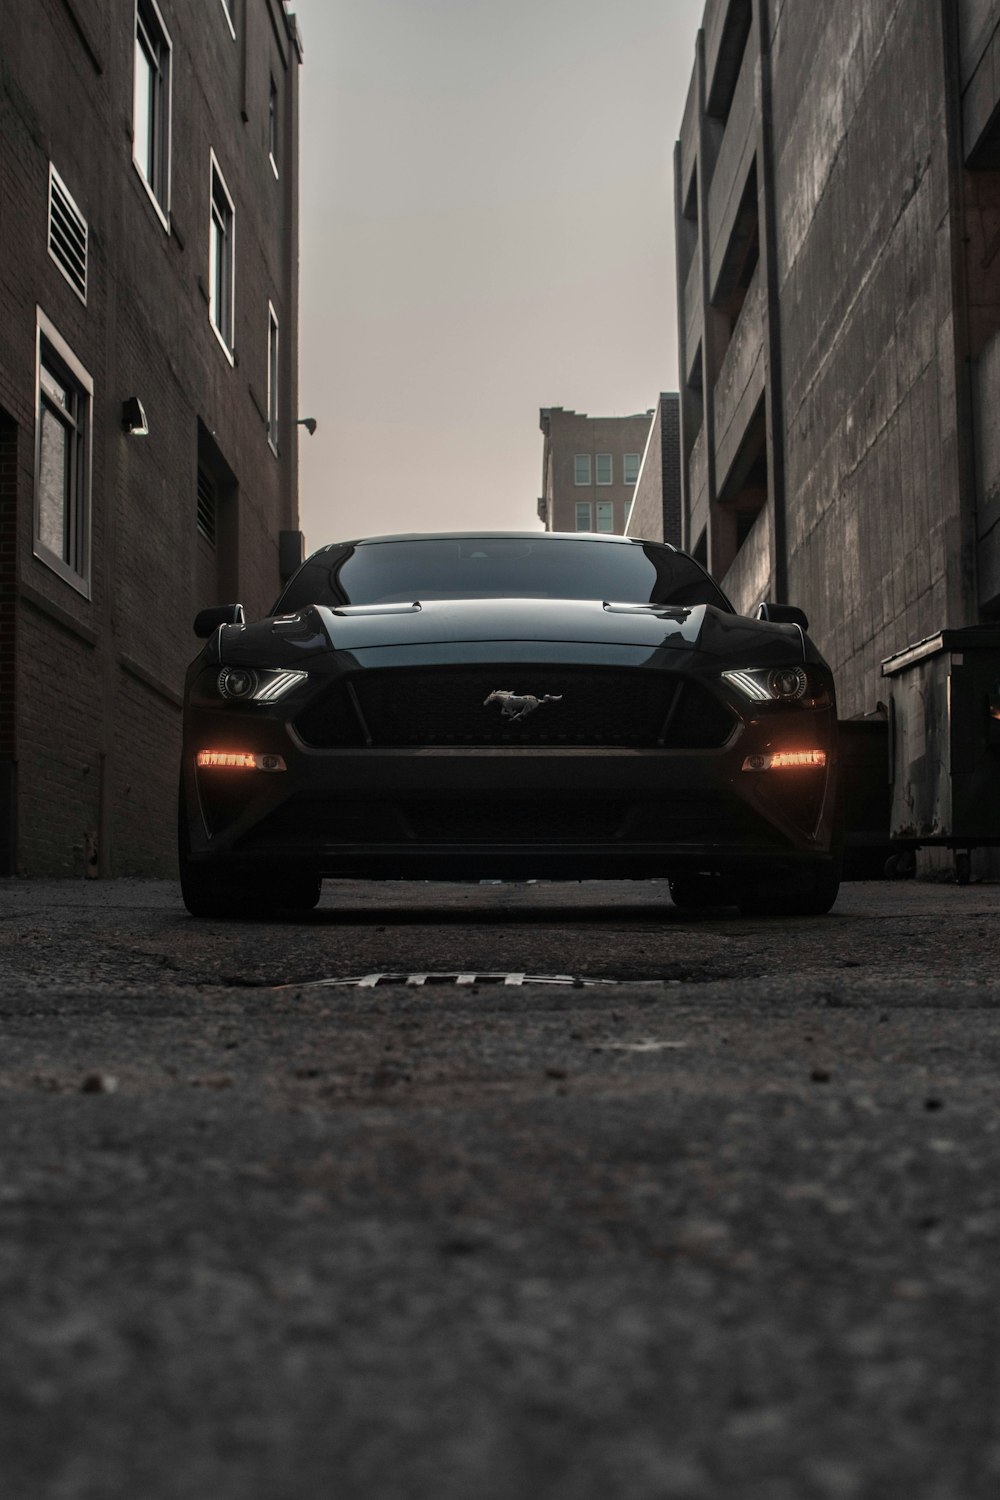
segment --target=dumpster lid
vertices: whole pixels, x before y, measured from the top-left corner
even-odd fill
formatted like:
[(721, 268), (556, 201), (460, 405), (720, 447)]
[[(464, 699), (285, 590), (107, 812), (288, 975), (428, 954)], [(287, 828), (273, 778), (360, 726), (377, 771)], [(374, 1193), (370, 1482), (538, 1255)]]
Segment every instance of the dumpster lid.
[(946, 629), (910, 645), (882, 661), (881, 674), (885, 677), (890, 676), (925, 658), (944, 652), (961, 652), (986, 649), (1000, 652), (1000, 628), (987, 626), (973, 626), (961, 628)]

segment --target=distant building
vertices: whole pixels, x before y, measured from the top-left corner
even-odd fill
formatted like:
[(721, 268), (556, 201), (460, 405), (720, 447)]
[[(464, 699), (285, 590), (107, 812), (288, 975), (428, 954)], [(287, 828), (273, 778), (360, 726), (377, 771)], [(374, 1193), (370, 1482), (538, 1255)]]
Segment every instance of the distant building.
[(684, 539), (742, 609), (766, 597), (801, 604), (838, 679), (843, 714), (869, 710), (883, 693), (880, 660), (940, 630), (1000, 618), (1000, 132), (1000, 0), (899, 1), (893, 0), (707, 0), (675, 162)]
[(619, 417), (592, 417), (559, 407), (540, 409), (540, 427), (544, 437), (541, 497), (538, 501), (538, 514), (546, 530), (624, 533), (653, 413)]
[(241, 599), (252, 611), (269, 606), (297, 552), (297, 147), (299, 40), (294, 20), (276, 0), (0, 0), (0, 204), (0, 874), (170, 873), (173, 869), (180, 699), (185, 667), (198, 647), (190, 626), (198, 606)]
[(626, 522), (626, 534), (650, 540), (665, 541), (677, 546), (681, 545), (682, 525), (680, 461), (679, 396), (675, 393), (661, 393), (650, 427), (632, 503)]

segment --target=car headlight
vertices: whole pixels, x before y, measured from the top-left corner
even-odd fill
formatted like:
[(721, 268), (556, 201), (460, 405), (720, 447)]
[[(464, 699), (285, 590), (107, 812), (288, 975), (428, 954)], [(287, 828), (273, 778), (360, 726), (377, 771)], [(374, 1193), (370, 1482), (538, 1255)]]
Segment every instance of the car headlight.
[(225, 667), (218, 673), (217, 686), (220, 695), (228, 700), (262, 703), (273, 703), (280, 699), (299, 683), (305, 680), (308, 674), (304, 671), (259, 669), (240, 667)]
[(797, 703), (804, 707), (821, 707), (830, 701), (827, 685), (820, 677), (813, 677), (803, 666), (796, 664), (774, 668), (752, 668), (726, 671), (721, 674), (723, 680), (751, 702), (758, 703)]

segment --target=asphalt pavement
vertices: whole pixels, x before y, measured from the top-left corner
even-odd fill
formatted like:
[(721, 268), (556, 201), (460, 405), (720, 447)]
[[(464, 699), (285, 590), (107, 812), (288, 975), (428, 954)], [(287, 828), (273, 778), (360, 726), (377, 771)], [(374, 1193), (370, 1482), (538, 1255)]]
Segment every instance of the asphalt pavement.
[(196, 922), (184, 914), (172, 883), (0, 881), (0, 1492), (6, 1500), (312, 1500), (609, 1500), (995, 1500), (1000, 1493), (1000, 921), (1000, 885), (849, 884), (830, 917), (777, 922), (674, 910), (661, 883), (468, 886), (327, 883), (321, 909), (304, 919), (255, 923)]

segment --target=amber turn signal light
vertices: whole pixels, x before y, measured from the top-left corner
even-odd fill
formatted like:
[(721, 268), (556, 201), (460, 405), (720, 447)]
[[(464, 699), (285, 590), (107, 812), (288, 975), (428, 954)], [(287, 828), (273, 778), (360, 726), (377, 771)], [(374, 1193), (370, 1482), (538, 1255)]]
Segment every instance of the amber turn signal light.
[(197, 753), (196, 764), (199, 769), (217, 768), (222, 769), (254, 769), (266, 771), (286, 771), (286, 765), (282, 756), (276, 754), (235, 751), (203, 750)]
[(827, 758), (825, 750), (812, 750), (782, 751), (748, 755), (744, 761), (742, 769), (750, 772), (778, 769), (803, 768), (825, 768)]

